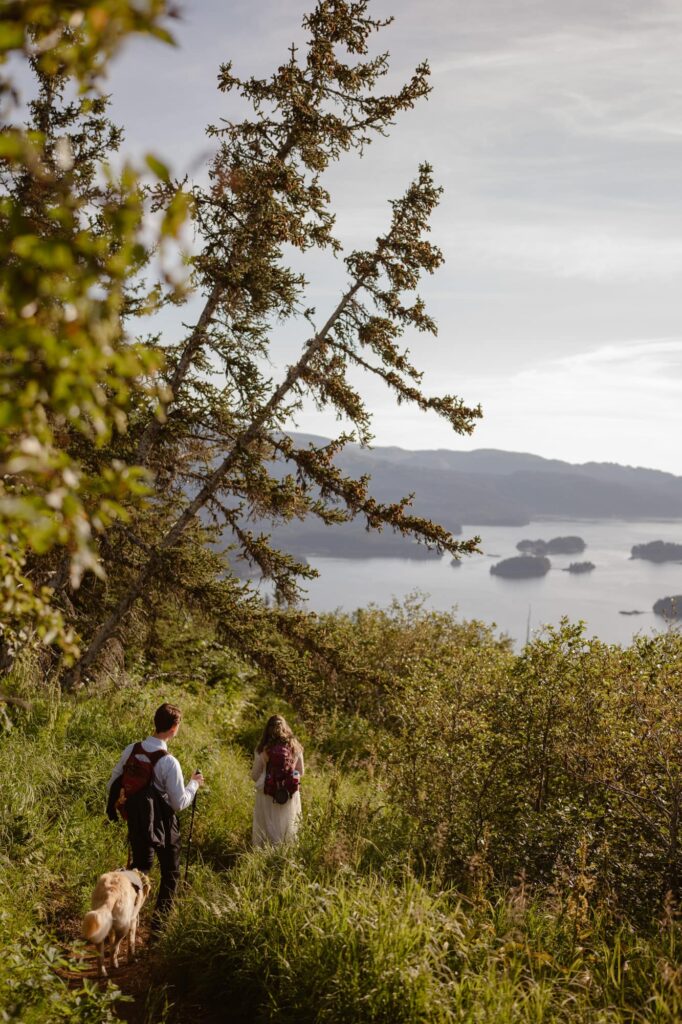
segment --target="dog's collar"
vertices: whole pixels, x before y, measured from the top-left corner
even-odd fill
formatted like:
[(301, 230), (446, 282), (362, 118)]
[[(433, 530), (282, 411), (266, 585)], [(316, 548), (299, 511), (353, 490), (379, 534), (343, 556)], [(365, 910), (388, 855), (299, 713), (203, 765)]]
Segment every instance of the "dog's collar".
[(143, 883), (142, 879), (137, 871), (124, 868), (120, 868), (116, 870), (126, 876), (126, 877), (137, 891), (142, 891), (143, 887)]

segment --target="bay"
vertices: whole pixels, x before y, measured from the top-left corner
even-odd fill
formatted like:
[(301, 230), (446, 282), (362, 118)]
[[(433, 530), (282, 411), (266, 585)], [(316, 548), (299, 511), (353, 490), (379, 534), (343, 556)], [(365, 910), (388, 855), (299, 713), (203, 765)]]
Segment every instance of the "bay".
[[(557, 625), (563, 615), (572, 621), (585, 620), (587, 636), (597, 636), (606, 642), (628, 644), (636, 633), (651, 634), (669, 628), (664, 619), (654, 615), (651, 607), (658, 598), (682, 593), (682, 563), (655, 564), (630, 557), (631, 546), (658, 539), (682, 543), (682, 521), (631, 522), (608, 520), (541, 520), (524, 527), (464, 527), (463, 537), (480, 535), (482, 554), (465, 557), (460, 567), (452, 567), (450, 556), (419, 561), (396, 558), (346, 559), (310, 556), (309, 561), (321, 575), (307, 585), (307, 607), (316, 611), (351, 610), (371, 604), (386, 608), (394, 597), (399, 600), (416, 591), (424, 594), (427, 606), (442, 610), (456, 609), (460, 619), (480, 619), (513, 638), (517, 648), (546, 624)], [(552, 569), (544, 578), (512, 580), (490, 575), (490, 566), (501, 559), (517, 555), (516, 544), (524, 538), (545, 540), (566, 535), (581, 535), (588, 547), (581, 555), (551, 556)], [(563, 571), (572, 561), (592, 561), (596, 567), (592, 573), (576, 575)], [(641, 611), (639, 615), (622, 615), (623, 611)]]

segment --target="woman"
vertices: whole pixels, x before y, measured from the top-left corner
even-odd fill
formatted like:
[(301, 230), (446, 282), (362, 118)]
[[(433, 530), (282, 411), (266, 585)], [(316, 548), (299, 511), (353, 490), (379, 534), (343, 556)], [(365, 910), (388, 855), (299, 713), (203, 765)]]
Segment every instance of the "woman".
[(269, 718), (255, 753), (251, 776), (256, 785), (252, 838), (254, 846), (259, 847), (268, 843), (277, 844), (295, 839), (301, 814), (299, 783), (304, 771), (302, 747), (284, 718), (278, 714)]

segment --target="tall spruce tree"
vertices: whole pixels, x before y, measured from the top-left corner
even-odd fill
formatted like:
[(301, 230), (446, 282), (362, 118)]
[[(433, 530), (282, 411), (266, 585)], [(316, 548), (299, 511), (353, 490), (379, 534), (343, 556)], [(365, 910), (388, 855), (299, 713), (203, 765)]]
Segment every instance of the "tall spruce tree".
[[(305, 305), (306, 279), (287, 262), (287, 250), (328, 250), (340, 256), (331, 199), (322, 180), (328, 165), (353, 149), (361, 152), (377, 134), (386, 134), (396, 115), (429, 94), (428, 66), (422, 63), (399, 91), (382, 95), (377, 87), (388, 70), (388, 55), (369, 56), (371, 38), (387, 24), (370, 16), (367, 0), (321, 0), (304, 22), (309, 38), (302, 58), (293, 47), (288, 60), (268, 79), (239, 79), (228, 64), (220, 69), (219, 89), (238, 93), (251, 108), (251, 117), (207, 129), (218, 145), (206, 186), (193, 187), (193, 207), (200, 248), (193, 260), (193, 286), (205, 299), (201, 314), (179, 345), (165, 346), (167, 398), (161, 419), (143, 405), (135, 410), (135, 461), (157, 473), (159, 497), (169, 489), (184, 503), (171, 522), (152, 538), (141, 519), (137, 525), (147, 533), (134, 571), (111, 594), (108, 613), (95, 631), (70, 681), (89, 671), (109, 639), (123, 628), (128, 614), (141, 596), (151, 594), (174, 569), (175, 554), (201, 517), (209, 516), (231, 539), (237, 552), (260, 569), (285, 601), (298, 597), (298, 580), (311, 572), (247, 527), (251, 516), (278, 522), (311, 514), (330, 524), (361, 516), (369, 529), (391, 528), (444, 552), (470, 551), (473, 543), (457, 541), (443, 528), (409, 512), (410, 497), (385, 505), (372, 498), (367, 479), (346, 478), (333, 463), (337, 453), (353, 435), (365, 445), (371, 440), (371, 414), (349, 375), (356, 368), (381, 379), (397, 398), (444, 417), (458, 433), (470, 433), (480, 412), (453, 396), (428, 396), (401, 342), (406, 331), (435, 334), (437, 328), (416, 291), (422, 273), (431, 273), (443, 262), (441, 252), (428, 240), (429, 220), (441, 194), (426, 163), (401, 197), (391, 201), (387, 228), (369, 247), (346, 255), (347, 284), (333, 308), (319, 318)], [(297, 447), (290, 423), (306, 397), (338, 412), (354, 429), (326, 446)], [(247, 622), (268, 616), (249, 588), (226, 582), (216, 606), (224, 623), (235, 622), (232, 640), (253, 636)], [(301, 351), (278, 382), (270, 379), (268, 358), (275, 329), (292, 320), (301, 327)], [(156, 209), (168, 209), (179, 183), (160, 180), (151, 196)], [(272, 473), (271, 462), (284, 459), (290, 471), (283, 478)], [(287, 630), (293, 642), (306, 645), (305, 629)], [(218, 363), (224, 382), (210, 374)]]

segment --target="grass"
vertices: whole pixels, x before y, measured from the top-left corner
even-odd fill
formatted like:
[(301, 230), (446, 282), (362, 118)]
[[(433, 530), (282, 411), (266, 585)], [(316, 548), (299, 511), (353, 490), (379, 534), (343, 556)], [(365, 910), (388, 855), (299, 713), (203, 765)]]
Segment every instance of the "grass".
[(323, 754), (315, 750), (315, 739), (297, 722), (308, 755), (304, 794), (305, 822), (295, 847), (251, 852), (249, 845), (253, 792), (247, 768), (264, 716), (275, 707), (295, 718), (294, 712), (246, 679), (238, 686), (184, 687), (165, 679), (86, 697), (63, 697), (22, 684), (32, 709), (11, 708), (0, 741), (0, 1019), (28, 1024), (108, 1024), (116, 1020), (117, 991), (112, 983), (65, 985), (58, 968), (75, 938), (96, 876), (126, 861), (124, 827), (107, 824), (103, 813), (105, 782), (124, 744), (146, 733), (154, 709), (163, 699), (179, 703), (185, 712), (182, 729), (172, 748), (187, 774), (201, 766), (210, 785), (199, 796), (189, 888), (182, 889), (157, 957), (157, 988), (147, 1023), (226, 1020), (259, 1024), (375, 1022), (414, 1024), (670, 1024), (682, 1019), (681, 927), (672, 906), (648, 930), (613, 918), (574, 877), (563, 891), (534, 890), (522, 883), (506, 894), (482, 885), (465, 897), (439, 880), (414, 854), (413, 822), (405, 807), (392, 806), (383, 783), (357, 755), (368, 741), (368, 731), (357, 723), (328, 730)]
[[(167, 684), (129, 686), (121, 690), (70, 698), (37, 687), (24, 677), (14, 690), (31, 700), (29, 711), (13, 706), (0, 734), (0, 947), (0, 1019), (25, 1023), (63, 1021), (103, 1023), (119, 1019), (113, 1009), (119, 994), (114, 985), (67, 985), (59, 976), (60, 958), (79, 934), (80, 922), (98, 874), (126, 864), (127, 842), (123, 824), (111, 825), (104, 816), (105, 784), (122, 748), (131, 740), (149, 733), (154, 709), (165, 699), (181, 704), (186, 714), (183, 728), (173, 747), (188, 775), (193, 765), (200, 765), (214, 782), (214, 790), (197, 816), (197, 840), (204, 845), (207, 858), (226, 861), (245, 846), (250, 823), (247, 809), (249, 793), (244, 753), (226, 742), (239, 714), (239, 701), (229, 689), (210, 691), (210, 698)], [(227, 790), (241, 787), (239, 801), (227, 799)]]
[(346, 873), (325, 885), (310, 878), (301, 864), (278, 851), (246, 856), (227, 880), (205, 872), (198, 877), (181, 915), (176, 914), (163, 944), (164, 963), (174, 978), (203, 1006), (230, 1006), (232, 1021), (396, 1021), (453, 1021), (448, 996), (454, 980), (445, 947), (433, 941), (435, 924), (440, 916), (437, 898), (432, 898), (413, 881), (399, 887), (385, 884), (376, 877), (364, 877)]
[(201, 871), (181, 910), (174, 915), (163, 945), (163, 968), (190, 1000), (217, 1022), (228, 1004), (232, 1022), (338, 1024), (347, 1021), (446, 1024), (550, 1024), (633, 1024), (678, 1021), (682, 1012), (682, 971), (679, 966), (680, 927), (674, 923), (646, 937), (623, 924), (614, 928), (595, 911), (584, 923), (581, 937), (572, 918), (537, 898), (521, 908), (514, 893), (479, 905), (465, 903), (457, 892), (439, 892), (405, 872), (401, 882), (349, 871), (321, 880), (296, 850), (247, 854), (229, 877)]

